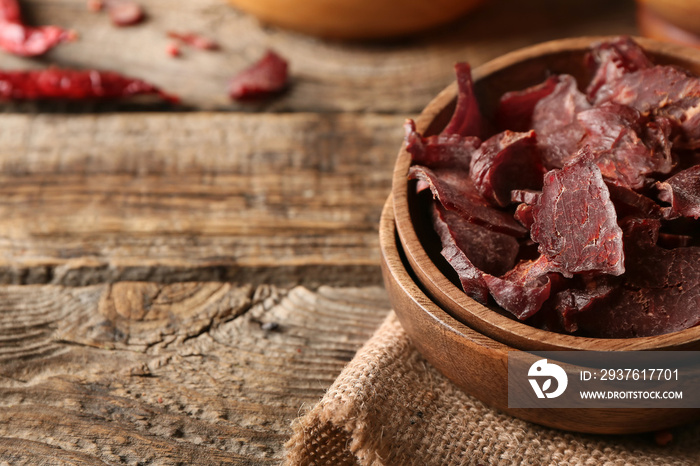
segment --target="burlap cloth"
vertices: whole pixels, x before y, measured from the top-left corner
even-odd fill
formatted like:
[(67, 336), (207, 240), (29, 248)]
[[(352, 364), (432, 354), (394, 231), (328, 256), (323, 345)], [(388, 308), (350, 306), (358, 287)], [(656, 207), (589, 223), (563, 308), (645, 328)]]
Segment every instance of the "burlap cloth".
[(672, 429), (673, 442), (665, 447), (657, 446), (652, 434), (619, 436), (583, 435), (549, 429), (525, 422), (493, 410), (461, 391), (422, 358), (411, 344), (393, 312), (343, 371), (318, 404), (294, 423), (294, 434), (287, 444), (287, 464), (376, 465), (527, 464), (641, 465), (652, 464), (689, 465), (700, 464), (700, 423)]

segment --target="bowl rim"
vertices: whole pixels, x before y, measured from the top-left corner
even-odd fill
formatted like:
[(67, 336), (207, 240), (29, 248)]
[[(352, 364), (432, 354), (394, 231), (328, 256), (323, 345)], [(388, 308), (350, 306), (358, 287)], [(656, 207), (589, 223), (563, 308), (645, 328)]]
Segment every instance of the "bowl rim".
[[(525, 350), (595, 350), (599, 351), (685, 349), (700, 348), (700, 326), (662, 335), (643, 337), (610, 339), (585, 337), (557, 333), (536, 328), (498, 313), (472, 299), (445, 276), (430, 258), (422, 245), (411, 219), (408, 197), (409, 182), (407, 175), (412, 160), (404, 142), (401, 147), (395, 164), (392, 183), (392, 197), (396, 227), (404, 252), (418, 280), (439, 306), (443, 308), (457, 320), (482, 333), (515, 348)], [(514, 51), (483, 64), (473, 71), (474, 84), (519, 62), (570, 52), (582, 52), (595, 42), (614, 38), (619, 36), (588, 36), (545, 42)], [(651, 54), (683, 62), (695, 62), (700, 68), (700, 50), (638, 37), (632, 38)], [(415, 121), (417, 131), (423, 133), (427, 130), (432, 122), (444, 109), (455, 101), (457, 94), (457, 84), (453, 81), (428, 104)]]

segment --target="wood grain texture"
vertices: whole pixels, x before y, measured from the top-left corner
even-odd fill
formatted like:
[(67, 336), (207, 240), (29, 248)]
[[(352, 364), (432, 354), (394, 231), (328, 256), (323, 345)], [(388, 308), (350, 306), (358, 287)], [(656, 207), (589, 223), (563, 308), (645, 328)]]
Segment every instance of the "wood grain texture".
[(0, 286), (0, 463), (33, 464), (64, 462), (68, 464), (278, 464), (282, 456), (282, 445), (291, 432), (290, 423), (304, 406), (313, 405), (389, 311), (382, 288), (320, 288), (316, 293), (300, 286), (289, 290), (270, 286), (236, 286), (226, 283), (181, 283), (169, 285), (125, 282), (120, 284), (70, 288), (54, 286)]
[[(4, 69), (38, 67), (53, 64), (69, 67), (115, 69), (127, 74), (149, 80), (183, 97), (184, 105), (189, 108), (252, 111), (368, 111), (406, 114), (417, 112), (441, 89), (453, 80), (452, 64), (460, 60), (468, 60), (475, 66), (513, 49), (550, 39), (592, 34), (634, 33), (634, 3), (630, 0), (611, 2), (604, 0), (528, 0), (493, 0), (476, 12), (453, 24), (402, 40), (369, 44), (328, 42), (274, 28), (263, 27), (253, 18), (237, 11), (222, 0), (140, 0), (149, 17), (144, 24), (129, 28), (114, 28), (106, 15), (88, 12), (85, 0), (23, 0), (22, 4), (29, 18), (36, 24), (53, 23), (75, 29), (80, 35), (80, 41), (58, 47), (39, 60), (28, 60), (0, 54), (0, 67)], [(280, 97), (254, 105), (232, 104), (226, 93), (227, 82), (235, 74), (259, 58), (270, 46), (290, 60), (292, 85), (290, 91)], [(165, 36), (168, 30), (201, 32), (218, 40), (223, 48), (218, 52), (205, 52), (183, 48), (184, 56), (178, 60), (167, 55), (166, 49), (171, 40)]]
[(123, 280), (145, 280), (167, 282), (190, 280), (232, 280), (252, 283), (369, 284), (380, 281), (377, 227), (381, 204), (390, 190), (391, 168), (402, 139), (403, 116), (298, 114), (270, 115), (214, 114), (138, 114), (88, 116), (46, 115), (2, 115), (0, 137), (0, 282), (82, 285)]

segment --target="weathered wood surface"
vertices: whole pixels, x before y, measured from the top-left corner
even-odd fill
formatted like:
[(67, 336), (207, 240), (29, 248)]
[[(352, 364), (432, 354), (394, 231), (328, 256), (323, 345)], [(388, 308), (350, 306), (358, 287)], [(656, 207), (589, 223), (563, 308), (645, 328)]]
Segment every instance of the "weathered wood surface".
[(233, 280), (251, 282), (364, 284), (379, 283), (377, 226), (381, 207), (390, 190), (392, 166), (402, 139), (403, 116), (298, 114), (258, 115), (191, 113), (183, 114), (152, 114), (141, 113), (91, 116), (42, 115), (3, 115), (0, 134), (0, 281), (6, 283), (48, 283), (79, 285), (121, 280), (179, 281), (186, 280)]
[[(313, 405), (389, 311), (383, 288), (320, 288), (316, 293), (302, 287), (284, 289), (271, 286), (235, 286), (224, 282), (164, 284), (123, 282), (118, 284), (71, 288), (55, 286), (6, 286), (0, 288), (0, 463), (18, 464), (117, 464), (277, 464), (282, 456), (282, 445), (290, 433), (290, 423), (305, 406)], [(268, 329), (273, 322), (279, 327)]]
[[(508, 51), (545, 40), (582, 35), (635, 33), (633, 1), (585, 0), (489, 0), (481, 9), (450, 25), (406, 39), (372, 44), (346, 44), (324, 41), (272, 28), (261, 27), (256, 20), (235, 10), (224, 0), (139, 0), (148, 13), (148, 21), (141, 25), (129, 28), (112, 28), (107, 15), (88, 12), (85, 0), (23, 0), (24, 9), (35, 24), (53, 23), (74, 29), (80, 33), (80, 41), (59, 46), (41, 59), (27, 60), (0, 54), (0, 68), (39, 67), (49, 64), (76, 67), (116, 69), (130, 75), (147, 79), (183, 97), (185, 106), (201, 109), (218, 109), (252, 111), (365, 111), (407, 114), (419, 111), (436, 93), (453, 80), (452, 64), (460, 60), (468, 60), (475, 66)], [(232, 104), (226, 94), (226, 85), (230, 77), (260, 57), (269, 46), (275, 49), (291, 61), (292, 88), (285, 95), (257, 105)], [(166, 48), (170, 41), (166, 36), (168, 30), (202, 32), (218, 40), (223, 48), (218, 52), (207, 52), (185, 49), (183, 58), (175, 59), (167, 55)]]

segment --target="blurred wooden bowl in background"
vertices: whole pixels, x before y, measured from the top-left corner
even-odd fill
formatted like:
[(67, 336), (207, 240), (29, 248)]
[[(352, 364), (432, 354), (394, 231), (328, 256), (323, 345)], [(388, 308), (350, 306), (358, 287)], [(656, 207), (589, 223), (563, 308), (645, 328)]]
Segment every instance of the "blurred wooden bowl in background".
[(667, 41), (696, 47), (700, 47), (700, 0), (637, 0), (637, 24), (642, 35), (653, 39)]
[(326, 38), (341, 39), (367, 39), (384, 38), (405, 35), (446, 23), (461, 16), (479, 5), (484, 0), (436, 0), (429, 2), (422, 0), (237, 0), (229, 0), (236, 8), (253, 15), (265, 23), (304, 33)]

